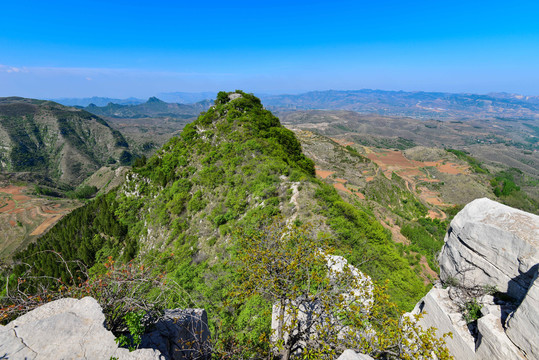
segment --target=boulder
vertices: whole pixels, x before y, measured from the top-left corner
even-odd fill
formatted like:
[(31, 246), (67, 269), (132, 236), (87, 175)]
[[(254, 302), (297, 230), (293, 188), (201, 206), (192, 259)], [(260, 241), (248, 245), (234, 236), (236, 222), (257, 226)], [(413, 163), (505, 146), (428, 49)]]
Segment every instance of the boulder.
[(472, 201), (467, 205), (455, 217), (451, 223), (439, 259), (442, 281), (447, 282), (457, 281), (461, 285), (466, 287), (483, 286), (494, 286), (500, 291), (519, 301), (524, 297), (537, 269), (539, 261), (539, 216), (506, 206), (485, 198)]
[(357, 353), (354, 350), (346, 349), (337, 360), (374, 360), (373, 358), (368, 355)]
[(89, 296), (80, 300), (67, 298), (48, 303), (18, 318), (7, 325), (0, 327), (0, 354), (5, 358), (20, 359), (108, 359), (112, 357), (129, 360), (164, 359), (158, 351), (151, 349), (143, 349), (132, 352), (117, 346), (114, 335), (104, 327), (105, 318), (99, 305), (96, 300)]
[(506, 332), (510, 339), (525, 353), (528, 358), (539, 359), (539, 279), (536, 272), (534, 281), (522, 302), (516, 310), (510, 317), (507, 322), (507, 327)]
[(142, 339), (141, 348), (148, 348), (159, 349), (162, 354), (168, 359), (175, 360), (188, 360), (195, 359), (202, 360), (211, 358), (211, 353), (210, 332), (208, 327), (207, 314), (204, 309), (176, 309), (172, 310), (165, 310), (164, 316), (155, 325), (156, 330), (144, 335)]

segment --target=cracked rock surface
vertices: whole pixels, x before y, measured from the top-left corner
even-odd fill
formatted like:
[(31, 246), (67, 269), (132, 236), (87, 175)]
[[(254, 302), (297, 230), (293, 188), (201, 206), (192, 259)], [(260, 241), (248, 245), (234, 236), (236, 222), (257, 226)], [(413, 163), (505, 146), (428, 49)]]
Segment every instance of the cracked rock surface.
[(5, 326), (0, 326), (0, 358), (20, 359), (107, 359), (114, 357), (127, 360), (162, 359), (161, 353), (152, 349), (143, 349), (132, 352), (117, 346), (114, 335), (104, 327), (105, 318), (99, 305), (96, 300), (89, 296), (80, 300), (67, 298), (45, 304), (18, 318)]

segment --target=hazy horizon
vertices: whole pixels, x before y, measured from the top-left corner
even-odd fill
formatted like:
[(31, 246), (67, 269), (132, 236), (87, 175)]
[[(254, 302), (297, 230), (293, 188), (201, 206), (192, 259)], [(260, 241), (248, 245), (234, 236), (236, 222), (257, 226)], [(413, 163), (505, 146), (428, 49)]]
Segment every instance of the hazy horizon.
[(539, 96), (539, 24), (534, 17), (539, 11), (539, 2), (525, 1), (510, 5), (501, 1), (454, 2), (448, 3), (421, 1), (407, 2), (388, 0), (374, 3), (363, 1), (308, 1), (257, 3), (241, 0), (231, 3), (209, 1), (202, 4), (183, 1), (110, 1), (74, 2), (54, 1), (7, 2), (0, 14), (0, 96), (20, 96), (38, 98), (76, 98), (97, 96), (123, 99), (131, 97), (144, 98), (167, 92), (200, 92), (241, 89), (255, 93), (299, 93), (327, 89), (346, 90), (369, 89), (486, 94), (492, 92), (503, 92)]

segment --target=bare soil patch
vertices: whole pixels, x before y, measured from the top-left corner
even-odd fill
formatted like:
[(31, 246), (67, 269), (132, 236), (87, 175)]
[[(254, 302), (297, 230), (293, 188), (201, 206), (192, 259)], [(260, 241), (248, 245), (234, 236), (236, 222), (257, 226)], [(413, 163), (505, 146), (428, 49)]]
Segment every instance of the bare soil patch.
[(336, 172), (333, 171), (331, 171), (315, 169), (316, 175), (319, 176), (323, 179), (325, 179)]

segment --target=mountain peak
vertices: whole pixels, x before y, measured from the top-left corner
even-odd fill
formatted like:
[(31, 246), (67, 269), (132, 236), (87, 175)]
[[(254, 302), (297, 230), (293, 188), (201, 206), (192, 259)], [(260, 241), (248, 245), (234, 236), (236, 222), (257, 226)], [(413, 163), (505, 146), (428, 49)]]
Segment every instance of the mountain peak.
[(148, 104), (153, 103), (165, 103), (165, 102), (161, 100), (156, 97), (150, 97), (147, 102)]

